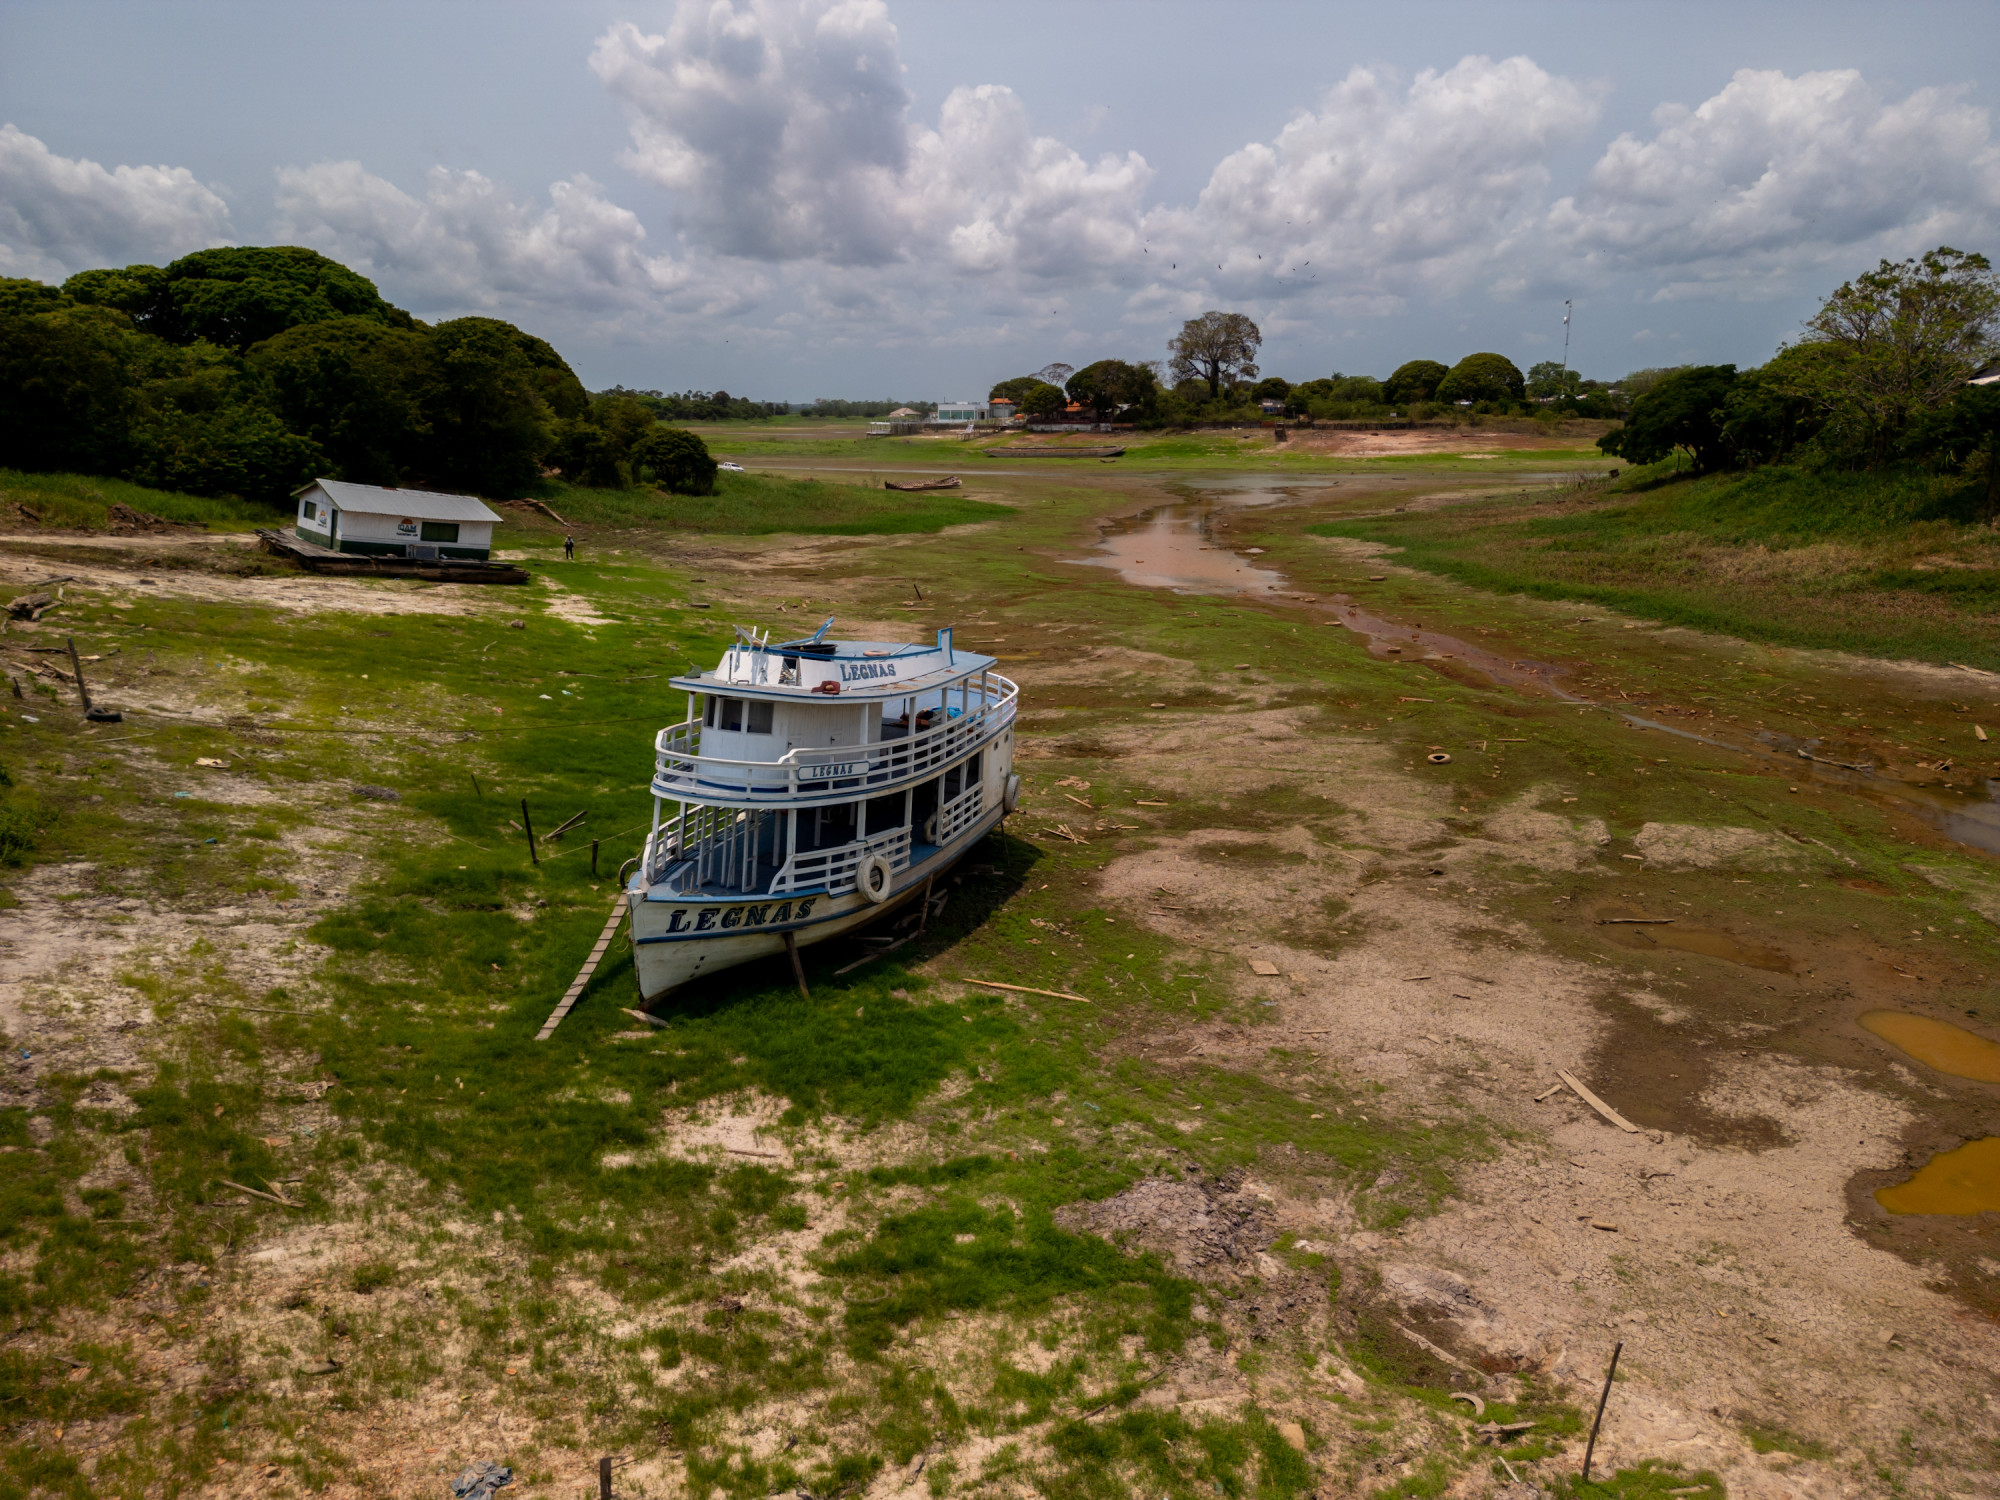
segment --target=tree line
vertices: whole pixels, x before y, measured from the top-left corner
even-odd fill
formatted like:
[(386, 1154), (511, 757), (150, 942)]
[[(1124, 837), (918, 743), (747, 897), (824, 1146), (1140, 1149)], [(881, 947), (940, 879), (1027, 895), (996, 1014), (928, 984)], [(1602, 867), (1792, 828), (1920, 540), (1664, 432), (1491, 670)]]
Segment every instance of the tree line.
[(1844, 283), (1826, 298), (1801, 335), (1761, 366), (1742, 371), (1732, 364), (1667, 369), (1635, 400), (1625, 425), (1598, 440), (1603, 451), (1643, 465), (1683, 453), (1696, 473), (1782, 462), (1847, 469), (1918, 468), (1983, 477), (1986, 513), (2000, 516), (2000, 379), (2000, 281), (1983, 255), (1944, 247), (1900, 262), (1881, 261), (1877, 269)]
[[(1256, 361), (1263, 337), (1255, 322), (1241, 313), (1210, 311), (1187, 321), (1169, 343), (1166, 361), (1100, 360), (1079, 369), (1058, 361), (1033, 374), (998, 381), (989, 391), (989, 400), (1008, 399), (1029, 420), (1058, 418), (1073, 404), (1099, 421), (1117, 417), (1141, 427), (1181, 427), (1258, 418), (1271, 406), (1289, 417), (1325, 420), (1415, 418), (1468, 410), (1478, 414), (1555, 414), (1607, 418), (1623, 415), (1629, 397), (1622, 387), (1586, 379), (1553, 360), (1536, 364), (1524, 375), (1506, 356), (1489, 352), (1472, 353), (1451, 366), (1425, 358), (1405, 362), (1386, 378), (1341, 374), (1295, 383), (1277, 375), (1262, 376)], [(1636, 372), (1628, 385), (1653, 372)]]
[(580, 484), (626, 484), (643, 475), (671, 487), (710, 488), (716, 467), (699, 438), (662, 424), (652, 393), (589, 393), (552, 345), (501, 320), (471, 316), (428, 325), (384, 300), (368, 278), (299, 246), (203, 250), (168, 264), (82, 271), (60, 285), (0, 277), (0, 466), (118, 476), (160, 488), (279, 501), (312, 477), (463, 491), (504, 499), (530, 493), (552, 468)]

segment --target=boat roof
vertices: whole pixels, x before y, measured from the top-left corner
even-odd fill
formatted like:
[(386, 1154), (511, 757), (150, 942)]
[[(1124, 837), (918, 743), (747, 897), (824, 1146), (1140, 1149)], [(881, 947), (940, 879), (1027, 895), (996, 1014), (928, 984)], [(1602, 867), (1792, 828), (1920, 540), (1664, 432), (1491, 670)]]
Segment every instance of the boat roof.
[[(728, 650), (713, 670), (672, 677), (672, 685), (687, 691), (829, 705), (852, 700), (884, 700), (948, 686), (996, 667), (996, 658), (952, 646), (947, 630), (937, 643), (807, 640), (753, 646), (740, 641)], [(800, 681), (795, 685), (777, 682), (787, 658), (797, 657)], [(822, 692), (818, 685), (826, 680), (840, 683), (838, 695)]]

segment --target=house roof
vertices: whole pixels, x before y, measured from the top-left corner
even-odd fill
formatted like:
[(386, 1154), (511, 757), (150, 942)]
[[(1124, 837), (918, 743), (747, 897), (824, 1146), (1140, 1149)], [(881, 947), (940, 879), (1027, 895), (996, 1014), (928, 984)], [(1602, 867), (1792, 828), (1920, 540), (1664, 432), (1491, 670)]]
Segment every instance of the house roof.
[(359, 514), (391, 515), (410, 519), (455, 522), (501, 522), (501, 518), (475, 496), (375, 486), (321, 478), (295, 492), (295, 497), (318, 487), (339, 509)]

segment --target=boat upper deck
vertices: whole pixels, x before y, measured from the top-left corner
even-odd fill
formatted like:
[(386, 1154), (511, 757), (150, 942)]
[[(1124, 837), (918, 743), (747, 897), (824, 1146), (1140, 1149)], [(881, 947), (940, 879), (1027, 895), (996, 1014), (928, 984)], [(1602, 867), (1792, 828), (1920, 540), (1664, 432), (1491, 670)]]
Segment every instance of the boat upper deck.
[[(730, 649), (715, 670), (672, 679), (691, 694), (689, 718), (658, 733), (652, 792), (663, 799), (744, 807), (786, 803), (809, 806), (878, 795), (939, 774), (1012, 728), (1019, 689), (993, 670), (994, 657), (952, 649), (949, 631), (941, 631), (936, 645), (809, 640), (775, 645), (745, 639)], [(707, 700), (696, 712), (693, 694)]]
[(943, 630), (935, 644), (824, 640), (816, 638), (778, 644), (740, 642), (729, 649), (714, 670), (672, 678), (672, 685), (697, 694), (726, 693), (777, 701), (830, 697), (892, 699), (953, 686), (989, 671), (998, 664), (993, 657), (954, 648), (949, 630)]

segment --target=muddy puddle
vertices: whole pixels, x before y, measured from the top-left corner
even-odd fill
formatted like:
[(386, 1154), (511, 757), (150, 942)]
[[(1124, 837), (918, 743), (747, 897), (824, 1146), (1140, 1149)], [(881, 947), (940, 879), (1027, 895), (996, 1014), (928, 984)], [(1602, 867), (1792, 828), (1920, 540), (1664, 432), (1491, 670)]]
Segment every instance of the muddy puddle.
[(1267, 505), (1334, 489), (1338, 480), (1306, 484), (1276, 476), (1256, 475), (1184, 481), (1167, 487), (1187, 497), (1109, 522), (1091, 557), (1070, 560), (1080, 565), (1110, 567), (1131, 585), (1194, 594), (1269, 594), (1287, 587), (1285, 576), (1215, 542), (1213, 522), (1220, 511)]
[(1726, 931), (1662, 922), (1641, 922), (1626, 918), (1624, 913), (1613, 912), (1599, 918), (1604, 936), (1622, 947), (1641, 951), (1672, 950), (1712, 957), (1767, 972), (1791, 974), (1795, 970), (1792, 958), (1783, 951), (1745, 941)]
[(1958, 1149), (1938, 1154), (1906, 1182), (1876, 1190), (1874, 1198), (1888, 1212), (1901, 1215), (1973, 1215), (2000, 1211), (2000, 1136), (1971, 1141)]
[(1858, 1017), (1860, 1025), (1915, 1060), (1948, 1075), (1983, 1082), (2000, 1083), (2000, 1044), (1946, 1021), (1891, 1010), (1871, 1010)]

